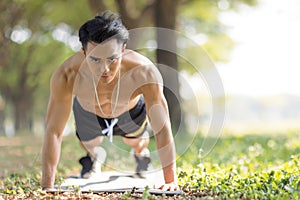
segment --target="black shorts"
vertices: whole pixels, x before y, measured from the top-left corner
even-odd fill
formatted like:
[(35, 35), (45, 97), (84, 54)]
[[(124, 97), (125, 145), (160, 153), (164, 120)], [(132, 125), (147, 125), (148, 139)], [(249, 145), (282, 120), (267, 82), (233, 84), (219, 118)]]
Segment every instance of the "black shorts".
[(118, 119), (117, 123), (113, 127), (112, 131), (114, 136), (116, 135), (128, 138), (137, 138), (142, 136), (146, 130), (147, 126), (147, 121), (145, 103), (142, 95), (135, 107), (128, 111), (122, 114), (118, 117), (114, 119), (106, 119), (102, 118), (95, 114), (85, 110), (82, 107), (79, 103), (76, 97), (74, 98), (73, 105), (73, 111), (75, 119), (76, 129), (76, 134), (80, 141), (88, 141), (93, 139), (99, 136), (107, 136), (105, 129), (108, 129), (107, 122), (109, 125), (114, 121), (112, 120)]

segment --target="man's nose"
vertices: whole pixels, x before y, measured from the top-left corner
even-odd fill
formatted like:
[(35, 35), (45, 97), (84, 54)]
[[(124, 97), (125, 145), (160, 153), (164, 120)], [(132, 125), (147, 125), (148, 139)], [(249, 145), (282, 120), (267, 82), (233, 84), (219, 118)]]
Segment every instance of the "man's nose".
[(110, 62), (109, 64), (106, 60), (104, 63), (103, 69), (104, 67), (104, 72), (109, 72), (110, 70), (109, 65), (110, 67)]

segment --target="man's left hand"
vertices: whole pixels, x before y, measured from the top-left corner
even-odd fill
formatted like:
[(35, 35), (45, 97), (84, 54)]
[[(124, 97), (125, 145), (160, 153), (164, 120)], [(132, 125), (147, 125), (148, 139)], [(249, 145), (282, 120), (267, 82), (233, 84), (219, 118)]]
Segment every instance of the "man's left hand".
[(160, 189), (164, 191), (176, 191), (180, 190), (179, 186), (175, 183), (166, 183), (162, 185), (155, 186), (155, 189)]

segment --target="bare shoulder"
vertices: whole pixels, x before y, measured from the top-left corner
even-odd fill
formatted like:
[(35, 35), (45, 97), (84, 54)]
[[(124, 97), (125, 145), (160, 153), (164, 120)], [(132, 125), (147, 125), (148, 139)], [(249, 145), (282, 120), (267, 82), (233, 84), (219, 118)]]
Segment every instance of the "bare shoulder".
[(149, 59), (142, 55), (136, 52), (132, 51), (126, 54), (125, 59), (126, 63), (126, 68), (130, 74), (125, 79), (129, 80), (131, 87), (136, 88), (136, 93), (144, 95), (146, 103), (150, 104), (161, 100), (163, 95), (163, 80), (161, 75), (157, 67)]
[(72, 95), (72, 92), (75, 79), (82, 62), (83, 62), (84, 58), (82, 54), (78, 52), (64, 61), (61, 66), (56, 69), (52, 75), (50, 83), (51, 95), (54, 95), (59, 97), (63, 97), (67, 96)]
[(131, 71), (132, 79), (138, 82), (156, 83), (163, 84), (162, 78), (160, 73), (158, 69), (151, 60), (146, 57), (138, 52), (132, 51), (130, 51), (130, 50), (126, 52), (125, 57), (126, 64), (129, 66), (129, 70)]

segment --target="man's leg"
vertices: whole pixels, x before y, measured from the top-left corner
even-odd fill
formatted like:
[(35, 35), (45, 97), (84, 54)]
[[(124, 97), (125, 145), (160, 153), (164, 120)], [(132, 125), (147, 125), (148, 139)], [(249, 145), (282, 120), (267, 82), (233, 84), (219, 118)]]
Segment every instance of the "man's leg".
[(149, 134), (146, 132), (145, 132), (142, 137), (136, 138), (123, 138), (124, 143), (132, 147), (134, 155), (135, 160), (137, 165), (136, 166), (136, 175), (141, 178), (144, 178), (144, 172), (146, 172), (151, 162), (150, 155), (150, 153), (147, 147), (149, 143)]
[(144, 149), (146, 149), (149, 143), (149, 137), (132, 138), (127, 138), (123, 137), (123, 142), (128, 145), (131, 146), (134, 150), (134, 154), (138, 156), (140, 156), (140, 153), (143, 152)]
[(100, 147), (99, 146), (103, 140), (103, 136), (99, 136), (89, 141), (81, 141), (80, 143), (83, 148), (88, 152), (87, 156), (81, 158), (79, 161), (82, 166), (81, 175), (82, 178), (90, 178), (90, 177), (98, 174), (101, 173), (101, 167), (104, 162), (106, 157), (106, 153), (104, 149)]
[(95, 153), (94, 151), (95, 147), (99, 146), (103, 140), (104, 137), (103, 136), (99, 136), (91, 140), (87, 141), (80, 141), (80, 145), (88, 152), (89, 156), (93, 158), (95, 157)]

